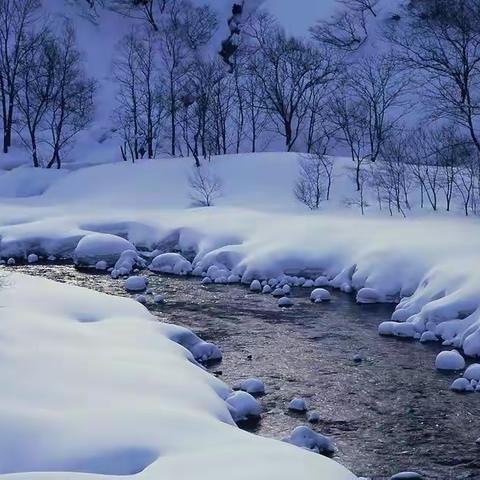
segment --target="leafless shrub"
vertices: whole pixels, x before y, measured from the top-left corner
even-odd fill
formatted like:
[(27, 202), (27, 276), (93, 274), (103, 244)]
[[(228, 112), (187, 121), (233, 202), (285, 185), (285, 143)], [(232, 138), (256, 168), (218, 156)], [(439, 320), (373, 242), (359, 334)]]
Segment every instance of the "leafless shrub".
[(211, 170), (208, 166), (203, 165), (198, 167), (194, 166), (192, 171), (188, 177), (188, 181), (190, 189), (190, 197), (194, 206), (208, 207), (214, 205), (214, 201), (218, 199), (222, 194), (223, 185), (221, 179), (215, 174)]

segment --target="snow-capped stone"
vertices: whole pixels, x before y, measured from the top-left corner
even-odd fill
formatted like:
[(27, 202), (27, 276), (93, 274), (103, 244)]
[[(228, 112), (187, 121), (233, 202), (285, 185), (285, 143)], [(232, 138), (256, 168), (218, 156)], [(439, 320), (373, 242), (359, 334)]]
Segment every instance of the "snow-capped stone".
[(202, 285), (209, 285), (213, 283), (212, 279), (209, 277), (204, 277), (201, 282)]
[(98, 261), (95, 265), (95, 269), (99, 271), (103, 271), (107, 270), (108, 266), (106, 262), (102, 260), (100, 261)]
[(320, 303), (324, 301), (330, 301), (331, 299), (331, 295), (329, 291), (325, 289), (321, 288), (317, 288), (311, 292), (311, 296), (310, 297), (311, 301), (316, 303)]
[(30, 264), (37, 263), (39, 259), (38, 255), (37, 255), (33, 253), (29, 254), (27, 258), (27, 262)]
[(51, 262), (55, 262), (57, 260), (55, 256), (53, 255), (49, 255), (47, 258), (47, 260)]
[(438, 341), (438, 337), (436, 336), (434, 332), (430, 331), (427, 331), (423, 332), (420, 338), (420, 342), (423, 343), (432, 342), (436, 342)]
[(250, 290), (253, 292), (259, 292), (263, 289), (262, 288), (260, 281), (256, 280), (253, 280), (250, 285)]
[(147, 299), (145, 295), (137, 295), (135, 299), (137, 299), (135, 300), (143, 305), (146, 305), (147, 303)]
[(202, 267), (198, 265), (191, 271), (192, 276), (202, 276), (204, 272)]
[(291, 293), (291, 289), (290, 285), (286, 284), (282, 287), (283, 292), (285, 295), (289, 295)]
[(238, 383), (235, 388), (246, 392), (252, 395), (260, 395), (265, 393), (265, 385), (260, 379), (256, 378), (251, 378), (246, 380), (245, 380)]
[(320, 276), (315, 279), (314, 284), (315, 287), (322, 287), (327, 286), (329, 285), (329, 281), (327, 277), (325, 276)]
[(210, 342), (200, 341), (193, 346), (190, 350), (195, 359), (199, 362), (204, 363), (218, 361), (222, 360), (222, 354), (218, 346)]
[(227, 284), (228, 282), (228, 280), (226, 276), (220, 276), (216, 278), (215, 277), (214, 283), (217, 284)]
[(465, 368), (465, 361), (462, 355), (456, 350), (450, 351), (443, 351), (438, 354), (436, 358), (435, 365), (438, 370), (461, 370)]
[(327, 437), (314, 431), (306, 426), (300, 426), (295, 428), (289, 437), (282, 439), (284, 441), (302, 448), (308, 449), (317, 453), (330, 455), (334, 453), (334, 447), (332, 441)]
[(272, 293), (273, 296), (276, 297), (283, 297), (285, 294), (282, 288), (276, 288)]
[(293, 299), (292, 301), (289, 297), (283, 297), (278, 300), (278, 306), (282, 308), (286, 308), (291, 307), (294, 305)]
[(272, 278), (268, 280), (268, 286), (269, 284), (272, 288), (275, 287), (278, 283), (278, 279), (274, 278)]
[(164, 295), (160, 294), (156, 294), (155, 296), (154, 294), (153, 300), (155, 304), (161, 304), (165, 303), (165, 299)]
[(154, 258), (152, 262), (149, 266), (149, 269), (154, 272), (164, 273), (184, 276), (190, 274), (193, 269), (191, 263), (181, 255), (177, 253), (165, 253), (159, 255)]
[(115, 263), (113, 271), (117, 277), (120, 276), (128, 275), (138, 267), (145, 268), (146, 264), (145, 260), (139, 256), (136, 250), (126, 250), (120, 255), (119, 259)]
[(415, 472), (401, 472), (393, 476), (389, 479), (392, 480), (423, 480), (424, 478), (423, 476)]
[(146, 290), (147, 286), (147, 278), (143, 276), (130, 276), (125, 282), (125, 289), (128, 291), (133, 292), (137, 292)]
[(297, 397), (291, 400), (288, 406), (288, 409), (292, 411), (299, 412), (306, 412), (308, 409), (307, 403), (305, 399)]
[(240, 283), (241, 279), (242, 278), (238, 275), (232, 274), (230, 275), (229, 275), (227, 279), (227, 283), (232, 284)]
[(263, 287), (262, 292), (264, 294), (269, 294), (273, 291), (272, 290), (271, 286), (267, 284)]
[(249, 393), (242, 391), (235, 391), (225, 399), (232, 417), (235, 422), (239, 422), (247, 420), (252, 417), (256, 418), (260, 417), (262, 409), (258, 401)]
[(308, 422), (314, 424), (318, 423), (320, 420), (320, 413), (316, 411), (313, 411), (309, 413), (307, 419)]
[(353, 362), (357, 363), (361, 363), (363, 360), (362, 356), (360, 354), (356, 354), (353, 358)]
[(12, 266), (16, 264), (16, 262), (14, 258), (9, 258), (7, 261), (7, 265)]
[(394, 328), (397, 324), (397, 322), (391, 321), (387, 321), (380, 323), (378, 327), (378, 332), (380, 335), (387, 336), (392, 336), (393, 334)]
[(476, 363), (471, 365), (466, 369), (463, 376), (469, 380), (473, 380), (480, 381), (480, 364)]
[(315, 284), (313, 280), (309, 279), (307, 279), (302, 285), (303, 288), (311, 288), (315, 286)]
[(455, 380), (453, 382), (450, 387), (451, 390), (457, 392), (473, 392), (474, 388), (473, 387), (468, 379), (462, 377)]
[(115, 235), (100, 233), (94, 233), (84, 236), (79, 242), (74, 250), (73, 259), (75, 264), (79, 266), (90, 267), (95, 266), (97, 262), (103, 260), (110, 266), (115, 264), (123, 252), (129, 250), (136, 251), (134, 245), (126, 239)]
[(379, 303), (382, 301), (382, 297), (380, 293), (376, 289), (370, 288), (362, 288), (357, 292), (356, 302), (360, 304), (368, 304)]

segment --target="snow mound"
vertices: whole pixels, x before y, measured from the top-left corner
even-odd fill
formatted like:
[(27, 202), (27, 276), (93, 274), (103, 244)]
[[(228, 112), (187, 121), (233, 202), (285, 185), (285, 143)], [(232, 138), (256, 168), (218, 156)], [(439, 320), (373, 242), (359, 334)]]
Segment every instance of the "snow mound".
[(253, 292), (258, 292), (262, 291), (262, 287), (260, 281), (256, 280), (253, 280), (250, 285), (250, 290)]
[(135, 251), (133, 244), (123, 238), (114, 235), (101, 233), (88, 234), (80, 240), (74, 251), (73, 258), (76, 265), (84, 267), (94, 267), (100, 261), (104, 261), (110, 266), (115, 264), (123, 252), (130, 250)]
[(193, 346), (190, 350), (195, 359), (196, 360), (202, 363), (216, 362), (222, 360), (222, 355), (221, 351), (218, 346), (210, 342), (200, 341)]
[(464, 373), (464, 377), (469, 380), (476, 380), (478, 383), (480, 380), (480, 364), (476, 363), (471, 365), (466, 369)]
[(283, 297), (278, 300), (278, 306), (281, 308), (288, 308), (293, 306), (294, 304), (293, 300), (291, 298), (287, 297)]
[(246, 380), (245, 380), (238, 383), (235, 388), (246, 392), (252, 395), (261, 395), (265, 393), (265, 386), (263, 382), (257, 378), (251, 378)]
[(151, 271), (155, 272), (179, 275), (186, 275), (191, 273), (193, 269), (191, 263), (181, 255), (177, 253), (165, 253), (159, 255), (155, 257), (149, 267)]
[(165, 296), (162, 294), (156, 294), (155, 296), (154, 294), (153, 300), (155, 304), (161, 304), (165, 303)]
[(471, 384), (469, 380), (465, 378), (459, 378), (455, 380), (454, 380), (450, 387), (451, 390), (457, 392), (473, 392), (474, 388)]
[(263, 287), (262, 292), (264, 294), (270, 294), (272, 291), (272, 287), (268, 284)]
[(299, 412), (305, 412), (308, 410), (308, 406), (306, 400), (298, 397), (291, 400), (288, 406), (288, 409), (292, 411)]
[(129, 275), (135, 268), (145, 268), (146, 264), (145, 260), (140, 257), (136, 250), (127, 250), (122, 253), (115, 264), (111, 274), (113, 278), (117, 278), (121, 276)]
[(435, 361), (435, 365), (436, 369), (441, 370), (447, 370), (456, 371), (461, 370), (465, 368), (465, 360), (461, 354), (455, 350), (450, 351), (443, 351), (438, 354)]
[(357, 292), (356, 301), (361, 304), (369, 304), (380, 303), (384, 300), (381, 294), (378, 290), (372, 288), (368, 288), (364, 287)]
[(38, 255), (32, 253), (27, 256), (27, 262), (30, 264), (36, 263), (40, 260), (39, 259)]
[(125, 289), (128, 291), (132, 292), (136, 292), (145, 291), (147, 288), (148, 282), (146, 277), (142, 276), (130, 276), (125, 282)]
[(319, 423), (321, 417), (319, 412), (315, 411), (313, 411), (309, 413), (307, 419), (308, 422), (314, 424)]
[(304, 448), (320, 454), (332, 455), (335, 450), (332, 441), (327, 437), (314, 431), (306, 426), (299, 426), (294, 429), (290, 436), (284, 439), (284, 441), (302, 448)]
[(392, 480), (423, 480), (424, 478), (423, 476), (418, 473), (414, 472), (401, 472), (395, 475), (394, 475), (389, 479)]
[(325, 289), (321, 288), (315, 288), (311, 293), (310, 300), (315, 303), (320, 303), (324, 301), (330, 301), (331, 299), (331, 295), (329, 291)]
[(236, 423), (248, 420), (251, 418), (259, 418), (262, 410), (261, 406), (255, 398), (250, 394), (244, 391), (236, 391), (226, 398), (226, 401), (233, 419)]

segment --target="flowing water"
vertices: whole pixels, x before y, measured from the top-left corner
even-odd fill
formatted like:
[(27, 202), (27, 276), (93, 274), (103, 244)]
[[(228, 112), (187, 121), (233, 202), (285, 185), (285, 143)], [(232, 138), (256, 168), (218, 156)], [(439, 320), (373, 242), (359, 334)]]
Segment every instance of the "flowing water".
[[(244, 286), (201, 286), (199, 280), (167, 276), (150, 275), (150, 287), (166, 296), (166, 304), (157, 307), (150, 298), (148, 308), (163, 321), (187, 327), (203, 338), (219, 345), (224, 355), (223, 363), (211, 367), (211, 371), (229, 384), (251, 377), (259, 377), (266, 383), (267, 394), (259, 399), (265, 409), (261, 421), (254, 430), (257, 434), (275, 438), (285, 437), (298, 425), (307, 424), (305, 415), (288, 413), (287, 405), (294, 396), (306, 397), (311, 410), (318, 410), (321, 419), (314, 429), (332, 438), (336, 446), (335, 459), (359, 475), (375, 479), (385, 479), (400, 471), (413, 470), (424, 474), (427, 479), (449, 480), (480, 479), (480, 446), (475, 442), (480, 435), (480, 394), (458, 395), (448, 389), (456, 374), (442, 374), (434, 370), (434, 361), (440, 346), (377, 336), (377, 325), (390, 317), (393, 307), (388, 305), (357, 305), (352, 296), (333, 290), (331, 303), (313, 304), (308, 299), (309, 289), (293, 289), (294, 308), (281, 311), (272, 295), (251, 294)], [(13, 267), (17, 271), (37, 275), (115, 295), (129, 296), (123, 288), (123, 280), (113, 280), (107, 275), (90, 274), (76, 270), (71, 266), (36, 265)], [(352, 360), (359, 354), (364, 361), (357, 364)]]

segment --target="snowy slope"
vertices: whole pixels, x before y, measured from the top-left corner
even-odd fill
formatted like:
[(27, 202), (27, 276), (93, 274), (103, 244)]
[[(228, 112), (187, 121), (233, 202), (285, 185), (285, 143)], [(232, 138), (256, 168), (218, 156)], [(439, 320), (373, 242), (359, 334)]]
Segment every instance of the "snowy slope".
[[(24, 257), (29, 253), (70, 257), (80, 239), (91, 232), (111, 233), (126, 237), (138, 247), (149, 249), (177, 249), (194, 260), (194, 265), (205, 271), (210, 265), (219, 264), (248, 281), (288, 274), (312, 277), (321, 274), (329, 276), (332, 285), (346, 290), (368, 288), (376, 301), (396, 301), (413, 294), (413, 298), (401, 304), (396, 319), (411, 324), (390, 331), (398, 335), (418, 337), (426, 330), (431, 330), (451, 345), (467, 347), (468, 354), (480, 356), (480, 292), (477, 267), (480, 263), (480, 225), (477, 220), (434, 214), (407, 219), (378, 216), (370, 212), (366, 218), (360, 218), (358, 210), (341, 209), (347, 190), (343, 182), (350, 182), (344, 170), (338, 170), (337, 196), (323, 212), (311, 213), (295, 201), (291, 192), (297, 166), (297, 157), (293, 154), (261, 154), (238, 157), (219, 157), (213, 161), (213, 168), (224, 182), (224, 196), (212, 208), (188, 208), (190, 201), (186, 177), (192, 163), (188, 159), (147, 161), (136, 164), (113, 164), (78, 170), (58, 179), (53, 178), (50, 186), (41, 196), (19, 199), (0, 199), (0, 254), (5, 260), (10, 256)], [(347, 168), (348, 162), (339, 159), (340, 167)]]
[(232, 392), (228, 387), (193, 362), (192, 355), (174, 339), (194, 340), (195, 336), (184, 329), (160, 323), (136, 302), (44, 280), (14, 274), (0, 277), (0, 318), (2, 325), (0, 375), (2, 390), (0, 401), (0, 478), (22, 480), (98, 480), (135, 478), (140, 480), (177, 479), (221, 480), (250, 478), (261, 480), (353, 480), (355, 476), (331, 460), (284, 443), (251, 435), (235, 427), (224, 399)]

